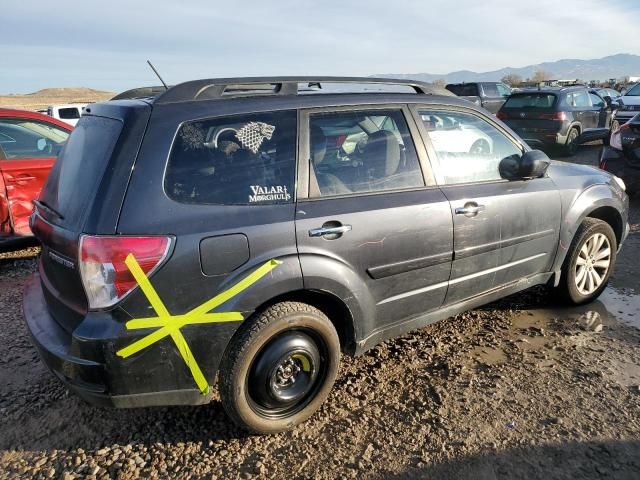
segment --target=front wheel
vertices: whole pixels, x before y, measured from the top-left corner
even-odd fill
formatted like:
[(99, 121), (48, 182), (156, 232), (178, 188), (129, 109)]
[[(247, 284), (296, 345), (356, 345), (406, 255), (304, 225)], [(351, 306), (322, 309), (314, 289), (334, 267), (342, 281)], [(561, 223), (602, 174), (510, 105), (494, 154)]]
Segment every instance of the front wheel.
[(589, 302), (597, 298), (606, 287), (616, 261), (617, 244), (616, 237), (610, 225), (600, 219), (587, 218), (579, 227), (567, 254), (562, 270), (560, 283), (558, 289), (562, 297), (570, 303), (578, 305)]
[(321, 311), (307, 304), (295, 302), (283, 302), (271, 306), (259, 315), (248, 320), (241, 326), (232, 339), (221, 363), (219, 384), (221, 400), (225, 409), (234, 422), (243, 428), (256, 433), (266, 434), (275, 433), (292, 428), (305, 420), (315, 412), (328, 396), (337, 374), (340, 357), (340, 345), (338, 335), (332, 323)]

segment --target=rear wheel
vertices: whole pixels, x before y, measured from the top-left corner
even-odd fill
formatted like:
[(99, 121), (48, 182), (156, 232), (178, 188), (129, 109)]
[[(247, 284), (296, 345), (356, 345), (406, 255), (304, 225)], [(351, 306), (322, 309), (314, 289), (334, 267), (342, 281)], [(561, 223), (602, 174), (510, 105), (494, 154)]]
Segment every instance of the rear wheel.
[(606, 287), (616, 259), (617, 244), (615, 235), (610, 225), (600, 219), (588, 218), (580, 225), (569, 250), (563, 266), (561, 279), (558, 289), (564, 299), (570, 303), (575, 304), (587, 303), (598, 297)]
[(332, 323), (322, 312), (307, 304), (294, 302), (283, 302), (272, 306), (259, 315), (246, 321), (232, 339), (223, 359), (220, 369), (220, 393), (223, 405), (230, 417), (240, 426), (253, 432), (267, 434), (287, 430), (304, 421), (315, 412), (328, 396), (337, 374), (340, 357), (340, 347), (338, 335)]
[(569, 132), (567, 138), (566, 142), (564, 146), (564, 153), (568, 156), (573, 156), (577, 151), (578, 145), (576, 141), (579, 135), (579, 131), (576, 127), (572, 127)]

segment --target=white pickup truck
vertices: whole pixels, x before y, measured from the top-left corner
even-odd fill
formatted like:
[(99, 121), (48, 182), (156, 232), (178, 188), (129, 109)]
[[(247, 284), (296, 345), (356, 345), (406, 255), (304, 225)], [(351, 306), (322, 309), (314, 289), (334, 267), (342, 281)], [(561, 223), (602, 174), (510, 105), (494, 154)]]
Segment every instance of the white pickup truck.
[(86, 103), (76, 103), (72, 104), (50, 105), (47, 109), (46, 114), (69, 124), (75, 126), (82, 114), (84, 109), (88, 104)]

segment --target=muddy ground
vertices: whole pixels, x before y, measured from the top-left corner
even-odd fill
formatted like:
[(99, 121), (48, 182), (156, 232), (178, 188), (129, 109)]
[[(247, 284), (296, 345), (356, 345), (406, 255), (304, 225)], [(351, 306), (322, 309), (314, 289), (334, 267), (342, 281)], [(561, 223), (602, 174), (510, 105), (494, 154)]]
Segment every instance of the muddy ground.
[[(536, 288), (385, 343), (357, 359), (344, 358), (339, 378), (328, 401), (311, 420), (290, 432), (268, 437), (248, 436), (229, 423), (218, 401), (204, 407), (113, 410), (90, 407), (68, 393), (40, 362), (27, 337), (20, 310), (20, 293), (29, 274), (35, 269), (36, 248), (0, 257), (0, 478), (252, 478), (451, 478), (501, 479), (522, 478), (640, 478), (640, 201), (634, 200), (631, 209), (632, 232), (619, 258), (616, 272), (601, 299), (581, 308), (563, 308), (551, 302), (544, 288)], [(599, 147), (585, 147), (576, 160), (594, 164)]]

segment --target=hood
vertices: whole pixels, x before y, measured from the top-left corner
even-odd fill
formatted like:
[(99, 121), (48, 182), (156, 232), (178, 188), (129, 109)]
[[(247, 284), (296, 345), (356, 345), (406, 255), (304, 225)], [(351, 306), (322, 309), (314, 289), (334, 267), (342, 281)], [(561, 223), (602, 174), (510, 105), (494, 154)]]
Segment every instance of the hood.
[(588, 183), (594, 184), (599, 183), (610, 183), (612, 177), (611, 174), (596, 167), (554, 160), (552, 160), (547, 172), (548, 176), (554, 180), (559, 180), (563, 178), (567, 179), (571, 177), (581, 177)]
[(619, 99), (621, 99), (624, 105), (640, 105), (640, 96), (623, 96)]

